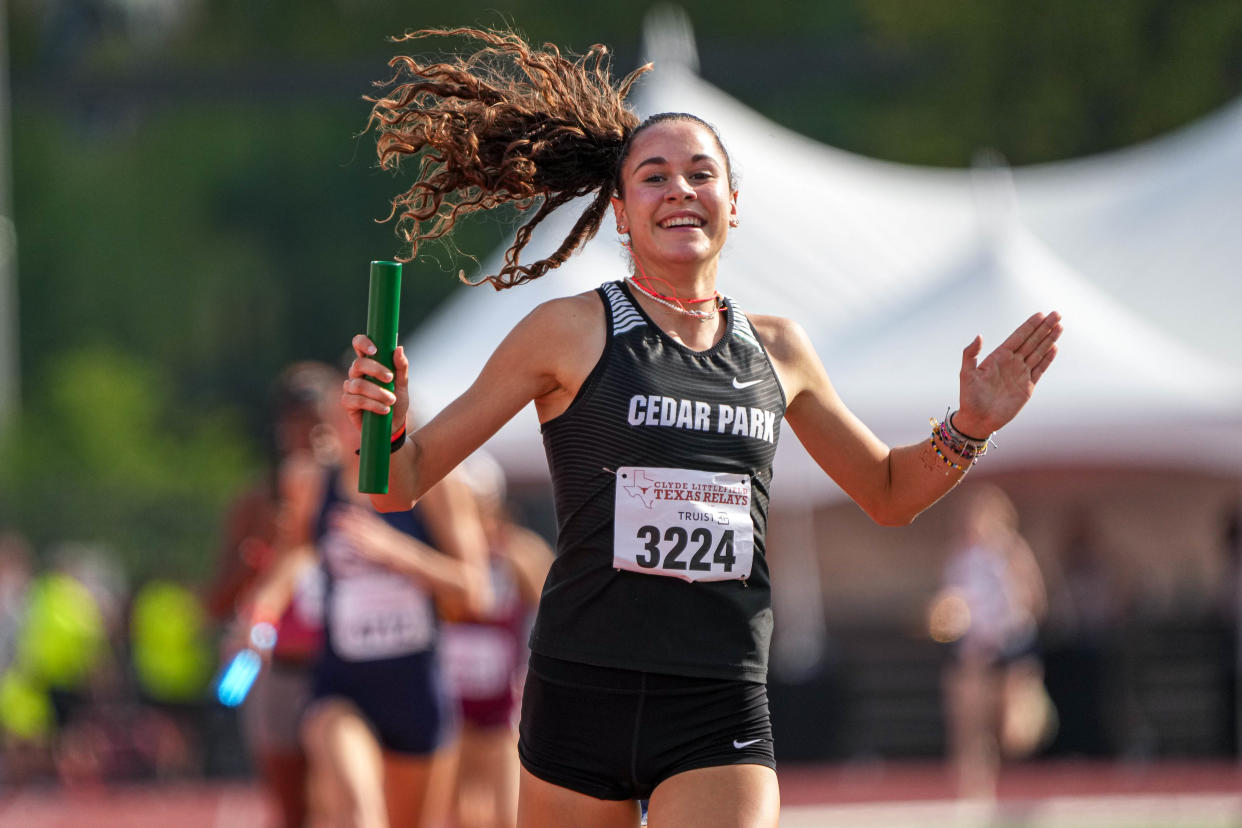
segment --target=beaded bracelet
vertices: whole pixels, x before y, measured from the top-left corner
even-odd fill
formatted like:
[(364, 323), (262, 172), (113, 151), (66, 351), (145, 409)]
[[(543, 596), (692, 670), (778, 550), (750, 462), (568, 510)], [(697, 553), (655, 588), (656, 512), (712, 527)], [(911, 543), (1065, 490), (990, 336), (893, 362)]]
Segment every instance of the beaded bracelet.
[(937, 456), (947, 465), (951, 468), (964, 474), (969, 468), (969, 466), (964, 466), (951, 460), (942, 453), (933, 436), (929, 443)]
[(987, 446), (986, 442), (969, 441), (961, 438), (960, 434), (951, 429), (947, 422), (937, 422), (932, 419), (933, 436), (939, 438), (946, 448), (970, 462), (975, 462), (978, 457), (986, 453)]
[(947, 410), (945, 421), (944, 421), (951, 433), (962, 440), (975, 443), (986, 444), (991, 441), (991, 434), (984, 438), (974, 437), (966, 434), (958, 430), (953, 422), (953, 418), (957, 411), (948, 412)]
[(954, 463), (942, 454), (936, 443), (937, 437), (948, 450), (974, 465), (980, 456), (986, 454), (990, 442), (994, 445), (991, 436), (981, 439), (968, 436), (957, 430), (952, 423), (953, 412), (946, 411), (945, 419), (939, 422), (933, 419), (928, 420), (932, 427), (932, 444), (938, 456), (953, 468), (965, 471), (964, 467)]

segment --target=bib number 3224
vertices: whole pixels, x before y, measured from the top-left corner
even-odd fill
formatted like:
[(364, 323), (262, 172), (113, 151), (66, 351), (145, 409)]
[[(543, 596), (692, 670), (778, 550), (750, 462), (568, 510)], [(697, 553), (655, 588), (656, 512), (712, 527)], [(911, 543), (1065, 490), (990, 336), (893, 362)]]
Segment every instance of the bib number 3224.
[(753, 558), (753, 525), (750, 514), (751, 485), (748, 475), (691, 470), (643, 467), (620, 467), (617, 472), (613, 567), (624, 570), (698, 581), (745, 579), (750, 575)]

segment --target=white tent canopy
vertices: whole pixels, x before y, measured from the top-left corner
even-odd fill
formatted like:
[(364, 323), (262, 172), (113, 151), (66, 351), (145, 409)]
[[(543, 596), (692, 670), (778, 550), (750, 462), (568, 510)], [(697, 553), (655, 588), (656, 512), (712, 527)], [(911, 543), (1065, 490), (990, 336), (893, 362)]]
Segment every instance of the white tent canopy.
[[(889, 443), (908, 442), (918, 430), (910, 415), (915, 410), (941, 415), (953, 399), (961, 351), (977, 328), (987, 354), (1033, 309), (1057, 308), (1068, 320), (1056, 363), (1040, 383), (1031, 406), (997, 440), (1001, 447), (986, 459), (990, 467), (1050, 463), (1137, 463), (1235, 471), (1242, 456), (1242, 385), (1236, 372), (1212, 361), (1113, 302), (1108, 296), (1076, 275), (1025, 229), (1015, 224), (994, 238), (982, 238), (927, 289), (910, 295), (882, 321), (842, 334), (820, 349), (838, 391), (856, 413)], [(1169, 439), (1175, 433), (1195, 433), (1194, 440)]]
[(1195, 123), (1168, 135), (1137, 146), (1083, 159), (1030, 167), (1015, 171), (1022, 220), (1069, 264), (1115, 298), (1200, 348), (1242, 369), (1242, 336), (1237, 336), (1237, 314), (1242, 308), (1242, 139), (1242, 99)]
[[(1142, 152), (1117, 159), (1124, 168), (1112, 172), (1107, 157), (1086, 164), (1080, 181), (1069, 167), (1017, 172), (1015, 197), (1002, 177), (878, 162), (811, 142), (758, 116), (681, 65), (662, 61), (635, 92), (638, 112), (691, 111), (718, 126), (740, 178), (740, 228), (732, 233), (721, 262), (719, 285), (749, 312), (790, 316), (806, 327), (846, 403), (890, 443), (912, 442), (927, 433), (926, 420), (955, 403), (961, 350), (976, 333), (983, 333), (985, 355), (1031, 312), (1056, 308), (1067, 317), (1061, 354), (1027, 410), (998, 440), (1002, 447), (987, 459), (1001, 465), (1055, 462), (1184, 463), (1237, 470), (1242, 459), (1242, 359), (1228, 368), (1125, 309), (1019, 222), (1056, 236), (1076, 258), (1088, 263), (1106, 259), (1090, 249), (1117, 243), (1128, 216), (1151, 249), (1161, 249), (1157, 236), (1167, 229), (1184, 255), (1195, 246), (1189, 228), (1138, 223), (1157, 196), (1121, 185), (1132, 177), (1125, 164), (1155, 164)], [(507, 331), (537, 303), (624, 276), (628, 266), (607, 221), (599, 237), (565, 265), (532, 284), (497, 293), (485, 287), (461, 291), (408, 341), (416, 403), (423, 412), (437, 410), (465, 389)], [(532, 405), (486, 446), (517, 480), (547, 476)], [(783, 497), (829, 498), (837, 492), (787, 433), (777, 460), (776, 484)], [(580, 210), (570, 204), (543, 224), (529, 248), (530, 261), (565, 235)], [(1202, 180), (1205, 204), (1224, 196), (1225, 182)], [(1180, 270), (1162, 275), (1163, 283), (1195, 284), (1193, 275)], [(1154, 258), (1134, 276), (1156, 281), (1160, 259)], [(1157, 166), (1143, 171), (1156, 189), (1170, 180)], [(499, 252), (481, 264), (483, 273), (498, 270)], [(1095, 187), (1110, 187), (1111, 197), (1091, 199)], [(1206, 152), (1192, 141), (1187, 151)], [(1027, 210), (1027, 188), (1035, 194)]]

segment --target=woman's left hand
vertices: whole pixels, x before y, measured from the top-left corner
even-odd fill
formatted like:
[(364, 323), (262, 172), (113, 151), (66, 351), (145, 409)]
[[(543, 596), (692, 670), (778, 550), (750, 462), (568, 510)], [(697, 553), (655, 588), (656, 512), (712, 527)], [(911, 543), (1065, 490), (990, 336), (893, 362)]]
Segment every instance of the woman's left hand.
[(963, 434), (981, 438), (989, 436), (1013, 419), (1030, 398), (1036, 385), (1057, 354), (1056, 342), (1063, 330), (1060, 314), (1054, 311), (1048, 314), (1036, 313), (1023, 323), (999, 346), (981, 362), (976, 362), (982, 348), (982, 338), (978, 336), (964, 349), (960, 374), (960, 391), (959, 410), (953, 417), (954, 425)]

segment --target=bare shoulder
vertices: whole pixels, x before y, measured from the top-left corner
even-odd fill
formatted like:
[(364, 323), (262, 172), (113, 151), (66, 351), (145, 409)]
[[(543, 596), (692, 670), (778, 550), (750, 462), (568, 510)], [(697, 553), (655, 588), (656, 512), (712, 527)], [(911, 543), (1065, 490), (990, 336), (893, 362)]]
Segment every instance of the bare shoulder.
[(563, 333), (567, 335), (582, 334), (595, 329), (602, 330), (604, 319), (604, 309), (599, 296), (592, 291), (584, 293), (548, 300), (535, 307), (520, 324), (536, 328), (543, 335)]
[(511, 523), (507, 528), (509, 539), (509, 551), (516, 556), (534, 558), (538, 560), (546, 558), (550, 559), (553, 553), (549, 544), (543, 537), (533, 530), (527, 527)]
[(806, 330), (798, 323), (785, 317), (758, 315), (749, 317), (758, 336), (766, 349), (791, 405), (806, 391), (826, 392), (830, 385), (825, 371)]
[(605, 311), (598, 295), (585, 293), (546, 301), (537, 306), (522, 319), (499, 346), (485, 369), (488, 392), (494, 401), (497, 387), (513, 388), (513, 402), (534, 400), (542, 423), (564, 411), (598, 360), (605, 346)]
[(748, 314), (748, 318), (771, 358), (779, 362), (793, 362), (811, 350), (810, 339), (804, 328), (798, 323), (788, 318), (770, 315), (752, 315)]
[(536, 306), (519, 321), (501, 343), (497, 353), (503, 358), (512, 357), (529, 368), (533, 367), (542, 372), (552, 371), (559, 374), (567, 356), (577, 351), (595, 346), (602, 350), (604, 339), (604, 311), (600, 299), (588, 293), (548, 300)]

